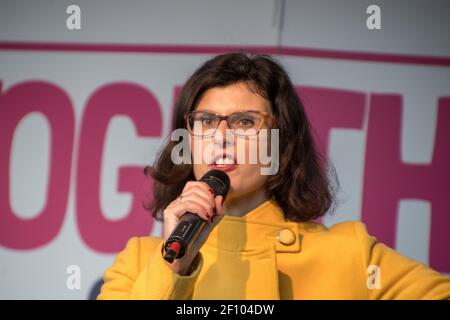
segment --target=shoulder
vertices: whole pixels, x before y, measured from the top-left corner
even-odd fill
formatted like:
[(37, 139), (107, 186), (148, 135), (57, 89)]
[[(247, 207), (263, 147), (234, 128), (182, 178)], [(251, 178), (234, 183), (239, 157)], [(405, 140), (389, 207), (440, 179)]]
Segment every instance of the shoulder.
[(138, 251), (142, 250), (155, 248), (157, 246), (161, 243), (162, 243), (162, 239), (157, 237), (133, 237), (128, 240), (126, 245), (124, 251)]
[(134, 254), (139, 253), (142, 251), (147, 251), (153, 249), (162, 243), (162, 239), (161, 238), (153, 237), (131, 237), (127, 242), (124, 249), (118, 254), (125, 253)]
[(134, 244), (139, 246), (140, 250), (151, 250), (159, 246), (163, 241), (161, 238), (157, 237), (135, 237), (131, 239), (130, 238), (130, 242), (132, 240), (136, 243)]
[(163, 242), (162, 238), (152, 237), (133, 237), (128, 240), (126, 245), (124, 249), (116, 256), (116, 261), (120, 260), (129, 262), (133, 261), (133, 262), (139, 270), (145, 265), (150, 255), (160, 248)]
[(366, 228), (365, 224), (359, 221), (348, 221), (335, 224), (329, 227), (319, 223), (313, 222), (303, 223), (299, 223), (299, 228), (300, 232), (310, 235), (314, 235), (318, 237), (332, 237), (341, 238), (347, 240), (360, 240), (364, 239), (368, 237), (374, 238), (369, 235)]
[(320, 251), (323, 256), (329, 255), (333, 257), (337, 255), (344, 257), (352, 257), (365, 260), (369, 257), (371, 249), (376, 243), (377, 241), (374, 237), (370, 236), (364, 223), (357, 221), (349, 221), (336, 224), (330, 227), (315, 223), (310, 223), (300, 226), (300, 232), (304, 238), (303, 240), (305, 249), (311, 249)]
[(144, 269), (150, 259), (150, 256), (162, 247), (162, 239), (151, 237), (133, 237), (128, 240), (124, 249), (116, 255), (113, 265), (106, 270), (104, 274), (104, 282), (98, 299), (128, 299), (142, 270)]
[(362, 222), (358, 221), (348, 221), (346, 222), (338, 223), (326, 229), (329, 234), (332, 235), (350, 239), (363, 240), (369, 237), (375, 239), (369, 235), (367, 229), (366, 225)]

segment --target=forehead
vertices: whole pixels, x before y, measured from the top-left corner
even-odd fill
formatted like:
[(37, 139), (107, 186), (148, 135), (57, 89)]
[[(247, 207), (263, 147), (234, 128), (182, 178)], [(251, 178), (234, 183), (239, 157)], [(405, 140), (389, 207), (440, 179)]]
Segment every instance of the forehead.
[(243, 83), (237, 83), (224, 87), (217, 87), (207, 90), (202, 96), (197, 105), (196, 110), (205, 110), (224, 115), (247, 110), (256, 110), (271, 113), (270, 102), (262, 96), (251, 90), (247, 84)]

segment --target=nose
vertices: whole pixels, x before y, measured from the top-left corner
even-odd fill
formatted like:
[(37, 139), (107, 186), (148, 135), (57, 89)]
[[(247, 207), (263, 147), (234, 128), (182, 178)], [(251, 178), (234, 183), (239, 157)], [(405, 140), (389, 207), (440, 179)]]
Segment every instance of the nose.
[(222, 146), (226, 146), (233, 143), (232, 139), (233, 139), (231, 134), (228, 134), (228, 138), (225, 130), (229, 129), (227, 122), (223, 119), (219, 124), (215, 133), (214, 140), (215, 140), (215, 144)]
[(225, 137), (226, 129), (228, 129), (228, 125), (226, 121), (224, 120), (222, 120), (219, 124), (217, 128), (217, 131), (220, 131)]

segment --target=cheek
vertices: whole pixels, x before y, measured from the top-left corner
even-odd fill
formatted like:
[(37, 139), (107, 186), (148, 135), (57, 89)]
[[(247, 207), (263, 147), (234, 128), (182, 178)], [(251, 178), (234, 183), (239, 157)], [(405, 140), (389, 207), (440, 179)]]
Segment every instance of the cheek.
[[(267, 165), (260, 165), (260, 151), (264, 154), (270, 153), (270, 144), (264, 143), (260, 144), (260, 142), (255, 136), (255, 139), (252, 138), (248, 139), (236, 139), (236, 151), (238, 158), (240, 157), (245, 162), (239, 165), (238, 170), (231, 175), (231, 185), (233, 192), (237, 196), (263, 188), (268, 177), (261, 174), (261, 168)], [(265, 150), (260, 150), (262, 148)]]

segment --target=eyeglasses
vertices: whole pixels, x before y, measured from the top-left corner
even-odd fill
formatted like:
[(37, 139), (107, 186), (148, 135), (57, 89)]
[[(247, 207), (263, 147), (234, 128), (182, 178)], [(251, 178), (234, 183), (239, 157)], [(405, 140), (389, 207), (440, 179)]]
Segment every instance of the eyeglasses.
[(231, 129), (232, 133), (237, 136), (244, 136), (244, 137), (257, 135), (265, 123), (270, 123), (273, 118), (268, 113), (260, 111), (248, 110), (250, 111), (236, 112), (227, 116), (223, 116), (207, 111), (192, 111), (185, 114), (186, 125), (189, 132), (195, 136), (209, 137), (214, 135), (220, 123), (224, 120), (226, 121), (229, 129)]

